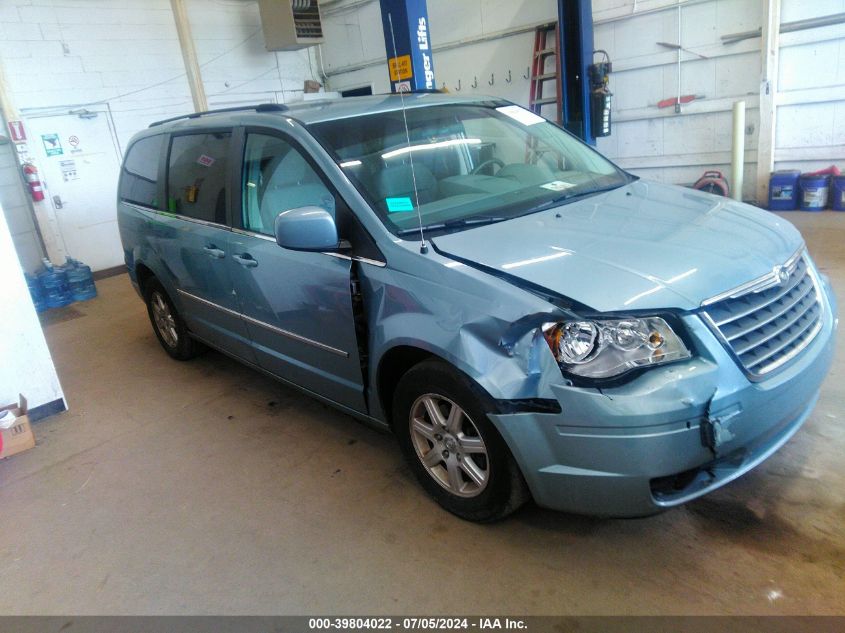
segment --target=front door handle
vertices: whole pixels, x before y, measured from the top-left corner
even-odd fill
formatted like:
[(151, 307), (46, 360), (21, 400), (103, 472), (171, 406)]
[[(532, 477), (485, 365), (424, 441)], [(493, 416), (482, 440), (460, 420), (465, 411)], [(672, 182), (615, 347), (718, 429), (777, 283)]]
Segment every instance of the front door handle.
[(239, 255), (234, 255), (233, 258), (241, 265), (248, 268), (253, 268), (258, 266), (258, 262), (248, 253), (244, 253)]
[(214, 258), (221, 259), (225, 257), (225, 252), (217, 247), (213, 244), (210, 244), (204, 247), (204, 249), (207, 253), (209, 255)]

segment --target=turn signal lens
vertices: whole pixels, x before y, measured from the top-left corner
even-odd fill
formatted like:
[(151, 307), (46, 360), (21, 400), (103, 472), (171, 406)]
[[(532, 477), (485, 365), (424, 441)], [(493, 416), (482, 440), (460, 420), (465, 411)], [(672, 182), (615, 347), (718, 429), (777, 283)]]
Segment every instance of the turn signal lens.
[(661, 347), (665, 343), (665, 339), (663, 337), (660, 333), (656, 331), (652, 331), (649, 335), (648, 340), (648, 345), (653, 349), (657, 349)]

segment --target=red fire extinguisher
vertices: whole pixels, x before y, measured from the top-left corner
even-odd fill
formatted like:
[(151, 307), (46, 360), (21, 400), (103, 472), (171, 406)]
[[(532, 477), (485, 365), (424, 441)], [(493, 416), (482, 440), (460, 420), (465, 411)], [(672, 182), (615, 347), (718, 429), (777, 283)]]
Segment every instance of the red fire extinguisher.
[(41, 182), (39, 179), (37, 167), (30, 163), (26, 163), (23, 167), (23, 173), (30, 190), (31, 195), (34, 202), (42, 201), (45, 198)]

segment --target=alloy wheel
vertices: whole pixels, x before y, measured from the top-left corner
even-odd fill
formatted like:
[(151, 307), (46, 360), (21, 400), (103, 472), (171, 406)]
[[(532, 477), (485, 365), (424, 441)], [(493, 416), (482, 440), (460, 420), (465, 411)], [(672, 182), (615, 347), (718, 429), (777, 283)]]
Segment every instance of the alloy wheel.
[(177, 332), (175, 319), (168, 303), (158, 291), (153, 291), (151, 298), (151, 305), (154, 321), (157, 329), (162, 338), (169, 347), (176, 348), (178, 344), (179, 337)]
[(490, 479), (490, 462), (485, 444), (477, 428), (471, 419), (459, 405), (444, 396), (430, 393), (421, 396), (413, 403), (409, 421), (412, 444), (419, 459), (431, 477), (452, 494), (463, 497), (476, 497), (484, 491)]

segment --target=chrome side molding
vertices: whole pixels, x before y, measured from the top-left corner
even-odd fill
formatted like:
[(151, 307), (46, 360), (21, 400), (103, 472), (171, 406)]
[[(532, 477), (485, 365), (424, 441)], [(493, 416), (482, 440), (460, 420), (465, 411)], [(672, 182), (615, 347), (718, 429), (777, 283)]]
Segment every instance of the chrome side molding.
[(177, 293), (192, 300), (242, 319), (247, 322), (266, 329), (280, 335), (345, 358), (349, 357), (348, 352), (339, 349), (275, 326), (244, 314), (227, 308), (203, 298), (187, 292), (181, 289), (177, 289)]

